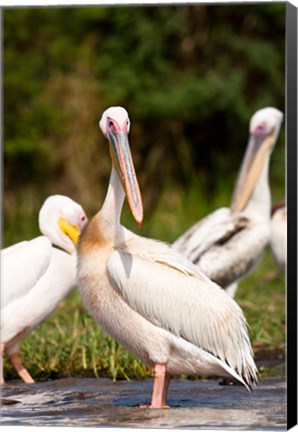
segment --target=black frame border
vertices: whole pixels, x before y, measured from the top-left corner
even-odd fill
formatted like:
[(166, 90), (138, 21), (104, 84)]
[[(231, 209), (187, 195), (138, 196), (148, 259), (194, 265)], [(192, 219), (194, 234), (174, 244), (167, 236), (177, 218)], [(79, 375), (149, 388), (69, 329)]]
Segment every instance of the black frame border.
[(287, 216), (288, 220), (287, 243), (287, 352), (287, 390), (288, 400), (287, 427), (289, 429), (297, 425), (297, 146), (298, 142), (297, 135), (297, 53), (298, 49), (297, 44), (297, 25), (298, 9), (292, 4), (287, 1), (286, 8), (286, 75), (287, 79), (286, 90), (286, 120), (287, 180)]

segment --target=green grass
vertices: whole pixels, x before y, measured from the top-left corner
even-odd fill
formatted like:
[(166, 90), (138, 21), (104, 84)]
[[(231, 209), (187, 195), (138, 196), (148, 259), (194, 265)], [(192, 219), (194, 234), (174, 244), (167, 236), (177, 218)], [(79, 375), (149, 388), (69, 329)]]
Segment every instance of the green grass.
[(251, 341), (256, 347), (261, 344), (271, 346), (275, 348), (284, 348), (285, 339), (285, 278), (283, 273), (278, 270), (269, 251), (267, 250), (263, 259), (258, 268), (255, 269), (254, 273), (249, 276), (241, 282), (235, 297), (238, 302), (244, 311), (248, 322), (251, 328)]
[[(77, 288), (65, 298), (51, 316), (44, 322), (21, 343), (20, 350), (24, 364), (36, 381), (72, 376), (89, 377), (108, 377), (112, 379), (123, 379), (144, 378), (152, 376), (152, 371), (103, 332), (85, 309)], [(240, 284), (235, 298), (242, 308), (249, 324), (251, 342), (255, 352), (264, 347), (269, 350), (285, 350), (285, 275), (278, 270), (268, 248), (261, 262), (254, 272), (243, 280)], [(122, 220), (123, 224), (142, 235), (171, 242), (193, 223), (217, 207), (229, 204), (229, 198), (217, 193), (217, 199), (212, 201), (198, 195), (198, 188), (192, 188), (186, 194), (176, 190), (171, 191), (161, 198), (159, 207), (150, 216), (145, 218), (143, 227), (139, 230), (133, 221), (126, 205)], [(7, 381), (18, 378), (9, 361), (5, 358), (5, 377)], [(262, 368), (260, 376), (268, 376), (271, 372)], [(24, 227), (28, 225), (25, 220)]]

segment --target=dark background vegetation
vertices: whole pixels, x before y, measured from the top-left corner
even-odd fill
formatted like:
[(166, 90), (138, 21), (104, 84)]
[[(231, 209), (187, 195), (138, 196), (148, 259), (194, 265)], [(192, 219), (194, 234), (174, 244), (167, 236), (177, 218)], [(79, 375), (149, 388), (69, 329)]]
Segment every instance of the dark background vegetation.
[[(285, 3), (243, 4), (234, 5), (124, 6), (110, 7), (14, 8), (3, 11), (3, 111), (4, 135), (3, 158), (3, 246), (39, 235), (37, 220), (39, 208), (49, 194), (66, 194), (81, 204), (89, 216), (98, 211), (106, 193), (110, 170), (108, 144), (97, 126), (102, 113), (110, 105), (122, 105), (128, 110), (131, 121), (130, 143), (144, 202), (145, 218), (140, 231), (125, 205), (122, 221), (128, 227), (141, 234), (171, 242), (193, 223), (218, 207), (229, 205), (234, 183), (247, 142), (249, 121), (255, 111), (266, 106), (274, 106), (285, 112)], [(236, 294), (254, 331), (253, 341), (282, 346), (284, 342), (284, 276), (274, 274), (274, 262), (267, 257), (256, 278), (244, 281)], [(273, 202), (285, 199), (285, 133), (283, 128), (271, 158), (270, 181)], [(62, 307), (74, 312), (67, 317), (77, 326), (79, 301), (77, 296), (71, 306), (63, 301)], [(36, 341), (35, 355), (40, 347), (40, 334), (35, 332), (27, 341), (24, 350), (32, 355), (32, 344)], [(77, 342), (76, 348), (69, 348), (73, 358), (81, 344)], [(55, 315), (50, 325), (55, 328), (59, 315)], [(92, 352), (92, 370), (98, 370)], [(44, 334), (49, 334), (49, 327), (42, 327)]]
[[(194, 188), (194, 194), (182, 203), (193, 222), (205, 214), (205, 201), (210, 204), (210, 212), (218, 205), (228, 205), (235, 179), (247, 141), (249, 119), (257, 109), (270, 105), (285, 111), (285, 3), (265, 4), (162, 6), (38, 8), (4, 9), (4, 237), (5, 244), (38, 233), (38, 227), (29, 225), (23, 230), (21, 221), (34, 220), (43, 201), (49, 194), (63, 193), (80, 202), (90, 215), (97, 211), (104, 199), (110, 170), (110, 163), (107, 144), (97, 126), (102, 113), (110, 105), (122, 105), (128, 110), (132, 123), (130, 142), (144, 200), (145, 226), (148, 219), (148, 234), (152, 235), (149, 220), (166, 195), (175, 194), (174, 208)], [(274, 200), (284, 198), (284, 128), (272, 157), (270, 181)], [(202, 213), (194, 214), (191, 200), (201, 200)]]

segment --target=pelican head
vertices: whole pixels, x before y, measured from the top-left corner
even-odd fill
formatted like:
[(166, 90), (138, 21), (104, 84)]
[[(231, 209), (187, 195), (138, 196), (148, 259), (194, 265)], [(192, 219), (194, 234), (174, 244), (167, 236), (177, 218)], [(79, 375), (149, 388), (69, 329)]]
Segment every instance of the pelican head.
[(267, 107), (256, 112), (252, 117), (250, 121), (249, 135), (249, 139), (247, 147), (241, 166), (240, 172), (237, 181), (232, 200), (231, 207), (232, 212), (238, 212), (243, 210), (246, 206), (250, 198), (258, 180), (265, 162), (271, 153), (277, 140), (283, 117), (283, 113), (277, 109), (272, 107)]
[(143, 212), (142, 199), (133, 163), (128, 140), (128, 135), (130, 127), (130, 122), (127, 111), (121, 107), (109, 107), (103, 114), (99, 124), (100, 128), (105, 136), (108, 140), (110, 145), (110, 153), (113, 164), (118, 174), (125, 192), (133, 215), (139, 225), (141, 225), (143, 218)]
[(84, 211), (81, 206), (71, 199), (62, 195), (52, 195), (46, 199), (39, 212), (39, 227), (41, 232), (50, 239), (52, 243), (62, 248), (71, 254), (74, 254), (76, 250), (75, 245), (77, 244), (78, 238), (82, 229), (88, 221), (88, 219)]

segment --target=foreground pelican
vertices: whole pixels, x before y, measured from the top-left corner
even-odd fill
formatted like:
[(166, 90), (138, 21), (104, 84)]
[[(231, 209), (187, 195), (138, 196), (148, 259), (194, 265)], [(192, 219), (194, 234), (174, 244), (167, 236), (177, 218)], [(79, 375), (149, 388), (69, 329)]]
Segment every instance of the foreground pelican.
[(252, 117), (250, 123), (250, 135), (247, 148), (241, 165), (230, 208), (220, 208), (204, 218), (189, 229), (173, 243), (173, 247), (182, 253), (195, 264), (212, 280), (225, 288), (229, 295), (234, 296), (239, 281), (252, 271), (262, 258), (263, 252), (270, 239), (270, 217), (271, 201), (268, 175), (270, 156), (278, 137), (283, 115), (280, 111), (274, 108), (268, 107), (256, 112)]
[(286, 271), (287, 261), (287, 209), (286, 204), (283, 200), (283, 202), (276, 204), (272, 206), (271, 217), (271, 230), (270, 247), (273, 255), (278, 265), (282, 270)]
[[(81, 228), (87, 223), (87, 218), (81, 206), (69, 198), (61, 195), (55, 195), (49, 197), (44, 203), (39, 214), (39, 227), (44, 236), (40, 236), (32, 240), (20, 242), (1, 251), (1, 335), (0, 380), (4, 384), (3, 367), (3, 354), (7, 353), (14, 367), (22, 379), (27, 383), (34, 383), (33, 379), (22, 364), (18, 351), (18, 344), (44, 320), (51, 314), (58, 304), (76, 285), (76, 250), (74, 245), (77, 241)], [(51, 242), (65, 250), (67, 253), (53, 247)]]
[(78, 282), (81, 294), (87, 308), (103, 329), (137, 357), (154, 369), (154, 379), (151, 408), (165, 408), (168, 388), (171, 376), (181, 374), (219, 375), (235, 378), (249, 388), (257, 382), (257, 373), (253, 358), (244, 316), (239, 306), (222, 289), (212, 282), (181, 254), (162, 242), (144, 238), (133, 233), (119, 223), (125, 194), (134, 217), (140, 226), (143, 218), (142, 200), (131, 156), (128, 139), (130, 125), (126, 109), (119, 107), (112, 107), (104, 112), (100, 121), (100, 128), (109, 141), (112, 160), (112, 169), (107, 194), (102, 208), (83, 229), (78, 244)]

